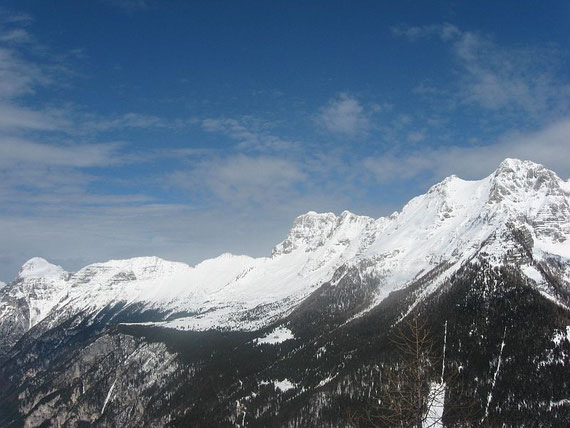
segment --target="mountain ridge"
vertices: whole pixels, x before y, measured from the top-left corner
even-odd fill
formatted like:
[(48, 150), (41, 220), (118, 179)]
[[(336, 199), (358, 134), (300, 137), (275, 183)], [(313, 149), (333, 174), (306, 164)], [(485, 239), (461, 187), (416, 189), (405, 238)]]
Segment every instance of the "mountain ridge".
[[(377, 218), (356, 214), (346, 209), (338, 215), (332, 212), (323, 212), (309, 211), (296, 217), (286, 239), (274, 247), (271, 254), (280, 253), (279, 248), (284, 246), (286, 241), (299, 230), (297, 226), (309, 223), (309, 231), (319, 224), (330, 227), (346, 218), (356, 218), (360, 220), (378, 223), (399, 216), (406, 208), (412, 202), (431, 193), (438, 192), (445, 194), (441, 189), (445, 189), (452, 181), (459, 181), (465, 183), (478, 183), (491, 177), (500, 179), (498, 185), (505, 186), (502, 181), (506, 179), (510, 181), (515, 177), (519, 188), (520, 182), (525, 175), (519, 172), (526, 172), (526, 178), (538, 178), (533, 174), (542, 173), (538, 182), (539, 188), (544, 182), (544, 176), (549, 178), (558, 185), (557, 190), (570, 197), (570, 180), (564, 181), (553, 172), (542, 165), (531, 161), (512, 158), (507, 158), (501, 162), (496, 170), (484, 179), (476, 180), (465, 180), (454, 174), (447, 177), (430, 187), (426, 193), (414, 197), (404, 205), (401, 211), (396, 211), (390, 215)], [(244, 254), (234, 254), (226, 252), (212, 258), (202, 260), (193, 266), (182, 262), (173, 262), (154, 256), (142, 256), (125, 259), (114, 259), (103, 262), (97, 262), (85, 266), (80, 271), (90, 266), (115, 262), (144, 261), (160, 260), (171, 263), (181, 263), (193, 269), (203, 263), (226, 257), (251, 257)], [(31, 258), (22, 265), (22, 269), (26, 269), (27, 265), (36, 261), (47, 263), (53, 268), (64, 269), (59, 266), (51, 263), (44, 258), (36, 256)], [(494, 187), (492, 191), (500, 194), (509, 193), (508, 189), (498, 189)], [(491, 199), (496, 202), (493, 194)], [(506, 176), (511, 173), (511, 177)]]
[[(69, 273), (41, 258), (34, 258), (25, 263), (15, 283), (43, 289), (30, 303), (29, 329), (40, 321), (51, 311), (77, 306), (77, 311), (97, 311), (108, 305), (124, 301), (127, 305), (140, 304), (149, 309), (161, 311), (171, 318), (163, 326), (186, 329), (233, 328), (250, 330), (258, 328), (287, 313), (319, 286), (332, 278), (335, 271), (343, 266), (367, 265), (363, 273), (385, 278), (374, 300), (376, 305), (391, 292), (406, 285), (418, 275), (443, 262), (457, 267), (495, 233), (503, 233), (507, 223), (532, 230), (533, 249), (539, 256), (554, 255), (570, 260), (570, 185), (544, 166), (528, 161), (506, 159), (486, 178), (470, 181), (451, 176), (434, 185), (424, 194), (411, 199), (400, 212), (376, 219), (344, 211), (339, 215), (310, 211), (297, 217), (285, 239), (275, 246), (270, 257), (255, 258), (227, 253), (191, 266), (154, 257), (139, 257), (91, 264), (74, 273)], [(501, 258), (504, 250), (500, 241), (495, 246), (487, 245), (488, 251)], [(257, 317), (248, 325), (248, 311), (258, 311)], [(172, 313), (194, 313), (173, 321)], [(3, 292), (8, 294), (12, 287), (8, 285)], [(54, 288), (52, 296), (48, 283)]]
[(71, 425), (235, 426), (245, 424), (246, 413), (249, 426), (347, 426), (346, 413), (375, 400), (383, 370), (397, 370), (397, 356), (390, 338), (413, 315), (429, 323), (436, 349), (448, 344), (443, 363), (446, 372), (456, 372), (457, 378), (448, 382), (448, 394), (473, 404), (479, 414), (475, 422), (469, 415), (443, 414), (447, 425), (476, 426), (484, 421), (495, 427), (541, 424), (566, 427), (570, 421), (570, 286), (570, 184), (539, 164), (507, 159), (488, 177), (471, 182), (452, 175), (412, 200), (399, 212), (377, 219), (345, 212), (339, 214), (309, 212), (298, 217), (284, 240), (274, 248), (271, 257), (256, 258), (224, 254), (193, 266), (152, 257), (93, 263), (72, 274), (37, 257), (26, 263), (21, 275), (0, 293), (0, 424)]

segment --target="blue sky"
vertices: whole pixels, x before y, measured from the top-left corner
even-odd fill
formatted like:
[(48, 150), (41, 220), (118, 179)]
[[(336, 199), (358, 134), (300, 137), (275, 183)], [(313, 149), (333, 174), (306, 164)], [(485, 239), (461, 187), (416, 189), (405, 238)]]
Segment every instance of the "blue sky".
[(294, 217), (309, 210), (340, 212), (345, 209), (374, 217), (388, 215), (450, 173), (470, 180), (490, 174), (504, 157), (520, 157), (543, 163), (567, 179), (570, 174), (570, 5), (567, 1), (435, 2), (262, 1), (91, 0), (57, 1), (3, 0), (0, 19), (0, 279), (10, 280), (29, 257), (42, 256), (73, 271), (91, 262), (150, 254), (192, 264), (225, 251), (265, 256), (284, 237)]

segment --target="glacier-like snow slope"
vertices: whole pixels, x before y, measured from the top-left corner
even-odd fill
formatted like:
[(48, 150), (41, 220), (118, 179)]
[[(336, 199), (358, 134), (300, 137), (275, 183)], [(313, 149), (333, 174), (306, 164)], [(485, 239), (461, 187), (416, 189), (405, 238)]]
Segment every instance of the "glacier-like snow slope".
[[(356, 215), (346, 211), (340, 215), (310, 212), (297, 218), (285, 240), (274, 248), (271, 257), (255, 258), (225, 254), (193, 266), (149, 257), (92, 264), (72, 274), (37, 257), (25, 263), (16, 281), (1, 290), (0, 316), (13, 301), (6, 297), (16, 295), (28, 301), (30, 309), (30, 328), (49, 314), (51, 322), (80, 311), (95, 312), (117, 303), (158, 310), (172, 316), (168, 320), (157, 323), (171, 328), (200, 330), (218, 328), (253, 330), (261, 327), (285, 315), (322, 284), (332, 280), (334, 272), (343, 265), (354, 266), (362, 273), (378, 278), (379, 286), (371, 307), (381, 302), (391, 291), (403, 287), (442, 263), (446, 266), (441, 276), (448, 275), (483, 247), (491, 260), (499, 263), (510, 246), (501, 239), (509, 225), (527, 229), (533, 240), (533, 253), (536, 258), (557, 257), (568, 265), (570, 260), (570, 184), (542, 166), (528, 161), (506, 159), (491, 176), (477, 181), (468, 181), (452, 176), (435, 185), (425, 194), (412, 199), (399, 213), (377, 219)], [(531, 277), (538, 275), (530, 268), (525, 269)], [(564, 273), (570, 281), (569, 270)]]

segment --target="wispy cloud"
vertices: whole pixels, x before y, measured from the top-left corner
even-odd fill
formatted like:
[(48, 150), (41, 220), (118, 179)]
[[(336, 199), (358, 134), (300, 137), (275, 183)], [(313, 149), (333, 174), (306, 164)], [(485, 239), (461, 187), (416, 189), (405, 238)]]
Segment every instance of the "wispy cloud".
[(91, 169), (147, 162), (162, 158), (183, 158), (196, 155), (196, 151), (180, 148), (147, 150), (144, 154), (132, 147), (128, 151), (125, 143), (110, 141), (98, 137), (103, 133), (118, 130), (160, 128), (172, 129), (186, 126), (193, 121), (180, 119), (170, 120), (147, 114), (133, 113), (111, 116), (101, 116), (64, 103), (60, 107), (53, 104), (44, 105), (32, 97), (38, 90), (49, 91), (54, 85), (63, 86), (69, 84), (70, 74), (58, 72), (67, 67), (64, 61), (67, 55), (45, 55), (51, 50), (38, 45), (25, 27), (32, 21), (28, 16), (0, 11), (0, 175), (2, 182), (0, 189), (0, 203), (21, 206), (25, 203), (42, 200), (49, 205), (50, 201), (66, 208), (98, 199), (112, 204), (132, 201), (131, 195), (123, 195), (121, 202), (101, 195), (93, 195), (88, 186), (101, 179)]
[(103, 117), (91, 115), (84, 116), (79, 116), (77, 119), (79, 129), (84, 131), (101, 132), (105, 132), (114, 130), (138, 128), (144, 129), (147, 128), (169, 128), (171, 129), (184, 127), (193, 123), (192, 119), (185, 120), (179, 119), (171, 120), (156, 116), (145, 114), (131, 112), (113, 117)]
[(61, 145), (45, 144), (14, 138), (4, 137), (0, 139), (0, 167), (21, 167), (26, 164), (32, 165), (57, 166), (62, 166), (78, 168), (95, 167), (106, 166), (117, 162), (116, 154), (121, 143), (89, 144), (75, 144)]
[(369, 116), (360, 102), (354, 97), (346, 93), (341, 93), (335, 98), (329, 101), (327, 105), (321, 108), (315, 119), (317, 124), (330, 133), (342, 136), (348, 136), (353, 137), (365, 135), (370, 127), (370, 121)]
[(223, 158), (211, 158), (201, 162), (189, 171), (179, 171), (172, 174), (168, 177), (168, 184), (196, 192), (204, 192), (211, 194), (227, 203), (235, 205), (259, 204), (270, 205), (276, 201), (283, 202), (294, 190), (295, 185), (301, 182), (307, 177), (301, 164), (290, 160), (268, 156), (251, 156), (239, 154)]
[(21, 27), (26, 26), (33, 22), (33, 18), (29, 15), (25, 13), (16, 13), (0, 7), (0, 24), (3, 26), (15, 24)]
[(0, 41), (4, 42), (15, 43), (23, 43), (31, 41), (31, 37), (29, 33), (24, 29), (18, 28), (19, 29), (14, 29), (6, 32), (0, 35)]
[(94, 194), (89, 191), (89, 186), (101, 179), (85, 170), (89, 168), (102, 168), (115, 166), (125, 162), (119, 152), (121, 143), (78, 144), (70, 143), (46, 144), (15, 137), (0, 136), (0, 204), (3, 208), (2, 212), (17, 212), (35, 216), (43, 212), (57, 212), (59, 216), (75, 208), (91, 204), (124, 204), (133, 203), (128, 194), (119, 199), (108, 199), (106, 195)]
[[(53, 84), (66, 84), (67, 74), (55, 73), (62, 68), (61, 56), (56, 55), (55, 59), (35, 55), (36, 51), (46, 53), (23, 28), (32, 21), (28, 16), (0, 11), (0, 202), (4, 212), (22, 210), (28, 215), (37, 215), (41, 211), (57, 210), (61, 213), (71, 208), (87, 204), (117, 204), (140, 203), (153, 198), (125, 194), (119, 199), (112, 195), (94, 194), (90, 191), (90, 186), (101, 179), (91, 170), (138, 162), (148, 162), (151, 157), (124, 153), (125, 144), (114, 141), (101, 141), (96, 138), (76, 138), (87, 130), (97, 132), (120, 127), (146, 127), (171, 126), (166, 121), (150, 116), (129, 114), (114, 118), (103, 118), (86, 115), (67, 106), (59, 108), (31, 100), (38, 90), (49, 90)], [(165, 155), (174, 156), (170, 153), (153, 153), (154, 158)], [(188, 155), (179, 151), (178, 155)]]
[[(476, 32), (463, 30), (451, 24), (415, 27), (411, 26), (393, 27), (392, 31), (394, 35), (404, 37), (412, 41), (430, 37), (438, 38), (449, 46), (457, 67), (458, 85), (458, 101), (466, 105), (472, 105), (501, 114), (523, 114), (535, 119), (556, 116), (560, 118), (566, 114), (570, 106), (570, 84), (557, 78), (554, 72), (558, 64), (560, 53), (553, 45), (531, 46), (501, 46), (489, 37)], [(438, 88), (421, 84), (416, 88), (416, 92), (431, 95), (438, 93)]]
[(452, 40), (460, 36), (462, 32), (454, 25), (447, 23), (443, 24), (437, 24), (421, 26), (409, 26), (403, 25), (390, 27), (393, 35), (405, 37), (411, 41), (414, 41), (426, 37), (437, 36), (447, 41)]
[(419, 177), (430, 177), (430, 182), (455, 174), (467, 179), (478, 179), (493, 171), (502, 160), (508, 157), (527, 159), (544, 164), (567, 178), (570, 176), (570, 166), (566, 160), (570, 157), (570, 119), (566, 119), (551, 124), (536, 132), (524, 133), (512, 133), (505, 135), (491, 144), (467, 146), (445, 146), (433, 148), (428, 147), (404, 153), (388, 153), (378, 156), (365, 158), (362, 163), (363, 167), (373, 174), (377, 181), (384, 184), (397, 181), (415, 179)]
[(0, 101), (0, 134), (5, 134), (9, 132), (20, 131), (52, 131), (68, 127), (70, 122), (63, 117), (60, 111), (48, 109), (42, 110), (33, 110), (33, 109), (19, 106), (14, 102), (8, 103)]
[[(350, 92), (339, 93), (307, 114), (308, 97), (319, 94), (308, 94), (300, 114), (291, 102), (280, 123), (246, 111), (240, 115), (208, 106), (208, 117), (188, 118), (160, 117), (161, 106), (144, 111), (144, 102), (130, 110), (102, 114), (65, 100), (65, 87), (74, 87), (73, 74), (58, 74), (54, 69), (83, 59), (62, 54), (56, 59), (34, 53), (35, 43), (29, 17), (13, 15), (0, 26), (0, 229), (11, 257), (24, 258), (42, 254), (63, 262), (68, 254), (74, 254), (73, 267), (97, 259), (148, 254), (197, 261), (225, 250), (269, 255), (269, 246), (283, 236), (293, 217), (306, 210), (339, 211), (346, 208), (381, 215), (386, 199), (392, 197), (392, 209), (409, 195), (394, 196), (394, 184), (413, 179), (405, 191), (455, 173), (468, 178), (479, 178), (490, 172), (505, 157), (531, 158), (567, 174), (569, 120), (556, 121), (534, 133), (508, 134), (492, 141), (476, 129), (477, 140), (469, 141), (470, 135), (453, 144), (443, 138), (459, 127), (450, 111), (407, 108), (393, 97), (383, 104), (380, 93), (358, 96)], [(454, 108), (486, 110), (475, 117), (510, 114), (522, 117), (540, 116), (557, 109), (564, 117), (563, 87), (557, 86), (548, 61), (528, 65), (529, 59), (536, 51), (526, 47), (505, 49), (486, 36), (447, 24), (424, 27), (397, 27), (393, 34), (416, 42), (429, 37), (446, 47), (454, 62), (456, 81), (439, 87), (437, 78), (423, 77), (415, 87), (416, 98), (430, 97), (434, 104), (451, 99)], [(145, 1), (116, 1), (111, 3), (124, 11), (145, 10), (150, 4)], [(300, 138), (309, 116), (308, 136)], [(157, 142), (146, 136), (146, 132), (158, 135)], [(284, 104), (290, 94), (278, 96)], [(361, 138), (361, 144), (344, 144)], [(49, 98), (57, 86), (57, 97)]]
[(13, 49), (0, 46), (0, 99), (9, 99), (32, 93), (37, 86), (46, 84), (51, 80), (38, 66), (24, 59)]
[(413, 131), (409, 133), (408, 132), (407, 139), (408, 141), (413, 143), (417, 143), (423, 141), (426, 137), (425, 133), (421, 131)]
[(294, 150), (300, 145), (300, 143), (282, 138), (271, 133), (270, 131), (274, 124), (250, 116), (239, 118), (206, 118), (201, 121), (201, 125), (204, 130), (209, 132), (222, 134), (238, 142), (236, 149), (241, 151), (262, 152), (278, 152)]

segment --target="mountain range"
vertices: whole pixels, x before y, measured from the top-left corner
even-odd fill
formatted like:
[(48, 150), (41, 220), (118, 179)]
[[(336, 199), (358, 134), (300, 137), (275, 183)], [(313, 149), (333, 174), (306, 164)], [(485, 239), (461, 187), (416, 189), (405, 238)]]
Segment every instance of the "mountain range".
[[(443, 371), (457, 374), (447, 382), (441, 424), (482, 426), (570, 426), (570, 184), (540, 164), (508, 158), (489, 177), (470, 182), (451, 175), (388, 217), (375, 219), (345, 211), (341, 214), (309, 212), (296, 218), (288, 235), (264, 258), (225, 254), (194, 266), (150, 257), (95, 263), (71, 273), (38, 257), (25, 262), (15, 280), (0, 289), (0, 426), (280, 426), (348, 426), (356, 423), (348, 416), (374, 402), (384, 372), (399, 367), (393, 337), (411, 317), (422, 319), (441, 355)], [(455, 397), (469, 403), (470, 412), (451, 412)]]

